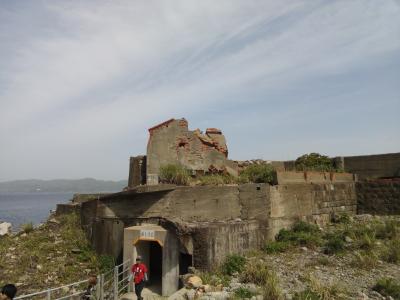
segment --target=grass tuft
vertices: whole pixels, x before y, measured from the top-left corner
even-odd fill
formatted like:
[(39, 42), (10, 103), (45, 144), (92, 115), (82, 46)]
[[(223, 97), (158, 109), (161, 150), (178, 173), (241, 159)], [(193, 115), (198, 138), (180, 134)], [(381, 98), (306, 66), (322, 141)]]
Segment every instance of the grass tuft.
[(400, 282), (395, 280), (391, 278), (383, 278), (379, 280), (378, 281), (373, 288), (373, 290), (377, 291), (379, 293), (384, 296), (389, 297), (389, 296), (396, 300), (400, 300)]

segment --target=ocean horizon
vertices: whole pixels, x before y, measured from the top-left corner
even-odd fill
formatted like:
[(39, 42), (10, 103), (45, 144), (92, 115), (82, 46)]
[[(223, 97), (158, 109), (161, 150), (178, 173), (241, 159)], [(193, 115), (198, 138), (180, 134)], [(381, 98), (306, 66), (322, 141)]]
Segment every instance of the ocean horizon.
[(0, 222), (8, 222), (12, 224), (12, 231), (18, 231), (21, 225), (32, 222), (35, 226), (46, 221), (50, 215), (50, 211), (56, 209), (57, 204), (66, 203), (72, 198), (74, 193), (70, 192), (8, 192), (10, 193), (0, 192)]

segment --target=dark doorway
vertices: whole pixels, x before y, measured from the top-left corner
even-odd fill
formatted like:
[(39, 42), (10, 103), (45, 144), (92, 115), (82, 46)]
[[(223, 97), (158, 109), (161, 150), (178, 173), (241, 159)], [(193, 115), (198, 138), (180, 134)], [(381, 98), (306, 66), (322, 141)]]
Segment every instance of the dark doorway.
[(158, 244), (160, 243), (155, 242), (151, 241), (153, 242), (149, 242), (149, 279), (148, 288), (152, 290), (153, 292), (160, 293), (161, 289), (162, 279), (162, 247)]
[(192, 255), (180, 252), (179, 265), (179, 274), (181, 275), (186, 274), (188, 273), (188, 269), (191, 265), (192, 267)]

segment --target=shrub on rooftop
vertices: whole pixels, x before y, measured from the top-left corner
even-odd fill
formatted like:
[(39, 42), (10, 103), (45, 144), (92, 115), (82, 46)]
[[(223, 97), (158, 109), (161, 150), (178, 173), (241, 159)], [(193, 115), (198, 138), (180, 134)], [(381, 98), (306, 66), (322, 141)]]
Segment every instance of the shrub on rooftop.
[(249, 166), (241, 172), (240, 177), (240, 181), (243, 182), (264, 183), (276, 184), (276, 171), (271, 164), (261, 164), (259, 165), (255, 164)]
[(190, 171), (182, 166), (183, 165), (173, 164), (166, 164), (168, 165), (161, 166), (160, 169), (160, 181), (163, 183), (168, 183), (180, 185), (186, 185), (189, 183), (190, 177)]
[(335, 171), (332, 160), (327, 156), (319, 154), (320, 153), (308, 153), (310, 154), (305, 154), (297, 158), (295, 162), (295, 167), (297, 171), (319, 171), (324, 172)]

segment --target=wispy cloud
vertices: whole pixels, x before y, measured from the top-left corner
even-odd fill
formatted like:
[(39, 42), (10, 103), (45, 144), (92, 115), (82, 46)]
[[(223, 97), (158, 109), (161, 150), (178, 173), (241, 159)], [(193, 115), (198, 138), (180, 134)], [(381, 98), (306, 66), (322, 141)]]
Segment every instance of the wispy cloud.
[[(1, 2), (0, 7), (0, 137), (2, 143), (0, 154), (0, 180), (31, 177), (75, 177), (90, 176), (109, 179), (127, 177), (127, 157), (145, 152), (147, 128), (167, 118), (186, 116), (194, 127), (220, 126), (226, 134), (233, 158), (245, 159), (259, 156), (271, 159), (289, 159), (309, 149), (330, 154), (352, 154), (356, 151), (373, 152), (399, 151), (400, 141), (395, 139), (400, 123), (394, 112), (400, 110), (400, 92), (397, 80), (400, 74), (400, 8), (397, 1), (359, 1), (179, 1), (120, 1), (44, 2)], [(360, 148), (359, 138), (369, 140)], [(373, 134), (365, 138), (367, 131)]]

